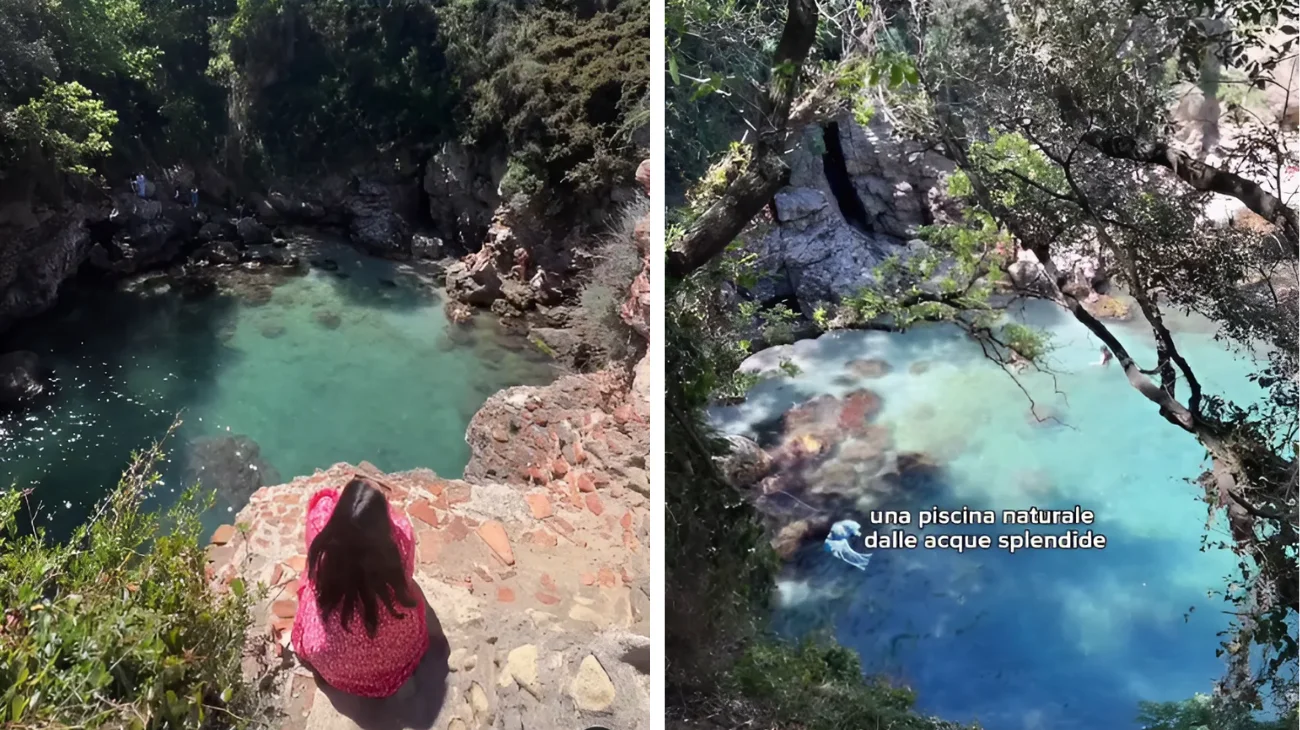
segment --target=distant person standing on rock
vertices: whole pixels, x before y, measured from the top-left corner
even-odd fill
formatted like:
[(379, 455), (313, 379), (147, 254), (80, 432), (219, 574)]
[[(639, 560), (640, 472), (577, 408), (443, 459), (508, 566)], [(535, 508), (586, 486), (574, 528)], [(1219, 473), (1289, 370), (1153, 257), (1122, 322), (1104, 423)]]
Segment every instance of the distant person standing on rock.
[(321, 489), (309, 499), (306, 528), (307, 566), (298, 591), (299, 608), (292, 631), (292, 646), (297, 655), (333, 688), (358, 696), (377, 698), (393, 696), (415, 672), (429, 645), (424, 607), (413, 578), (415, 542), (410, 521), (400, 512), (392, 509), (384, 495), (366, 479), (358, 476), (348, 483), (340, 495), (335, 489)]

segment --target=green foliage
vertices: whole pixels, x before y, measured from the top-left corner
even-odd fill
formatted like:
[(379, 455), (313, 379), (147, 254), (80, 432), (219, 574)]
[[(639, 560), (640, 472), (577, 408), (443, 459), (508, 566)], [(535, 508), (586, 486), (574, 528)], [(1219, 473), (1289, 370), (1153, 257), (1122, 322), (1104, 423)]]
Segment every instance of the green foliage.
[(574, 327), (584, 343), (600, 355), (600, 361), (589, 363), (593, 368), (626, 362), (643, 351), (644, 340), (622, 319), (622, 309), (629, 296), (629, 290), (644, 265), (634, 236), (638, 223), (649, 216), (651, 202), (643, 196), (636, 201), (623, 207), (593, 253), (594, 263), (580, 293)]
[(763, 309), (759, 313), (763, 337), (770, 344), (787, 344), (794, 341), (794, 325), (800, 320), (800, 313), (791, 309), (785, 303), (779, 303), (772, 307)]
[(552, 190), (591, 193), (628, 178), (647, 151), (634, 141), (636, 124), (627, 124), (630, 117), (649, 119), (638, 112), (648, 99), (649, 7), (647, 0), (620, 0), (590, 14), (578, 2), (563, 2), (510, 15), (490, 42), (480, 63), (492, 69), (470, 89), (466, 137), (481, 144), (504, 138), (513, 156), (538, 174)]
[(110, 152), (111, 146), (108, 138), (117, 120), (116, 112), (105, 108), (103, 101), (94, 97), (91, 91), (77, 82), (58, 84), (46, 78), (42, 95), (32, 99), (15, 110), (6, 121), (6, 137), (38, 144), (50, 159), (63, 170), (89, 176), (93, 170), (86, 164)]
[(453, 113), (459, 100), (444, 50), (437, 10), (428, 3), (287, 2), (283, 0), (240, 0), (234, 13), (215, 22), (208, 73), (228, 89), (235, 118), (245, 120), (243, 146), (246, 151), (262, 151), (266, 163), (276, 171), (293, 172), (315, 171), (326, 165), (374, 158), (376, 151), (398, 143), (435, 142), (455, 136)]
[(540, 193), (544, 185), (543, 181), (520, 160), (512, 157), (508, 162), (507, 168), (500, 183), (500, 192), (508, 199), (518, 196), (529, 198)]
[(740, 693), (763, 706), (782, 725), (821, 730), (848, 730), (860, 728), (892, 728), (896, 730), (933, 730), (944, 727), (955, 727), (918, 714), (912, 709), (916, 695), (908, 689), (895, 688), (875, 680), (864, 678), (857, 653), (828, 641), (808, 639), (798, 644), (790, 644), (764, 637), (749, 644), (733, 668), (728, 679)]
[(23, 493), (13, 489), (0, 493), (0, 606), (5, 607), (0, 628), (0, 717), (17, 727), (210, 728), (246, 725), (239, 717), (253, 699), (241, 676), (240, 659), (244, 644), (249, 598), (242, 584), (235, 583), (231, 595), (217, 596), (208, 589), (198, 513), (204, 505), (190, 489), (176, 507), (161, 516), (144, 510), (141, 504), (160, 480), (154, 468), (163, 455), (157, 446), (134, 460), (93, 520), (80, 528), (66, 545), (49, 545), (40, 534), (22, 530)]
[[(48, 168), (84, 175), (89, 174), (92, 162), (148, 155), (155, 158), (210, 151), (224, 125), (224, 95), (203, 74), (209, 51), (207, 32), (208, 16), (220, 13), (229, 0), (83, 0), (55, 3), (38, 0), (14, 0), (0, 4), (0, 147), (8, 163), (3, 167), (17, 178), (48, 178)], [(45, 151), (43, 156), (30, 155), (35, 148)], [(41, 125), (53, 124), (48, 133)]]
[(1142, 702), (1139, 706), (1140, 711), (1137, 720), (1145, 730), (1295, 730), (1297, 723), (1296, 710), (1292, 710), (1290, 716), (1284, 719), (1266, 720), (1257, 719), (1249, 712), (1238, 710), (1227, 710), (1217, 706), (1209, 695), (1197, 694), (1192, 698), (1179, 702)]

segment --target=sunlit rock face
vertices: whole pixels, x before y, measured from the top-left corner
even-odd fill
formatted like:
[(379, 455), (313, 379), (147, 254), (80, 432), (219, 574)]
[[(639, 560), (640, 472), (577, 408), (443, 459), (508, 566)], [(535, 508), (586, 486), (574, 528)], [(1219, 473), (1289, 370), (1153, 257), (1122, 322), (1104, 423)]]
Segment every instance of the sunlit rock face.
[(863, 127), (847, 115), (823, 126), (810, 126), (787, 159), (792, 171), (789, 185), (776, 194), (765, 224), (746, 242), (764, 264), (761, 278), (753, 294), (764, 301), (794, 297), (807, 312), (818, 302), (834, 301), (857, 292), (874, 281), (873, 270), (892, 255), (909, 256), (926, 250), (915, 238), (918, 228), (945, 214), (950, 205), (943, 194), (942, 181), (951, 166), (936, 155), (894, 138), (888, 124), (878, 119)]

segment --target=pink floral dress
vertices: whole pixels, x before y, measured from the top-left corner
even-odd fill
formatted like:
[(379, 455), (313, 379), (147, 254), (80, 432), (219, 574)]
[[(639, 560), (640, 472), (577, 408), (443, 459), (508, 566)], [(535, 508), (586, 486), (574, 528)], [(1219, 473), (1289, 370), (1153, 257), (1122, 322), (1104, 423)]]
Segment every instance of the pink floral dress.
[[(314, 668), (329, 685), (353, 695), (378, 698), (392, 696), (416, 670), (429, 644), (423, 605), (413, 608), (394, 604), (402, 618), (394, 617), (381, 601), (378, 616), (378, 627), (373, 640), (367, 633), (359, 616), (354, 616), (347, 629), (343, 626), (338, 611), (327, 622), (322, 620), (311, 581), (304, 570), (298, 592), (299, 607), (292, 630), (291, 640), (294, 651)], [(412, 528), (407, 517), (389, 506), (391, 527), (413, 595), (420, 596), (413, 579), (415, 546)], [(339, 499), (339, 493), (333, 489), (322, 489), (312, 496), (307, 510), (306, 542), (308, 547), (327, 522)]]

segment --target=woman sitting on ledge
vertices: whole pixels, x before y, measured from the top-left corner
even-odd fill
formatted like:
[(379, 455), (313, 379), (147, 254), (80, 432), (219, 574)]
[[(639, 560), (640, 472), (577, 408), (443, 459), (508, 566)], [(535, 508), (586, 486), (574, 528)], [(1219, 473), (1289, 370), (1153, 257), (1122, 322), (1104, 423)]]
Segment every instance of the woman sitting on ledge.
[(299, 588), (299, 609), (292, 632), (292, 649), (328, 684), (341, 691), (358, 696), (380, 698), (394, 695), (417, 669), (429, 645), (424, 606), (414, 579), (414, 540), (411, 526), (405, 515), (391, 508), (383, 494), (362, 477), (350, 480), (340, 495), (335, 489), (323, 489), (314, 494), (308, 504), (306, 534), (308, 552), (307, 569)]

